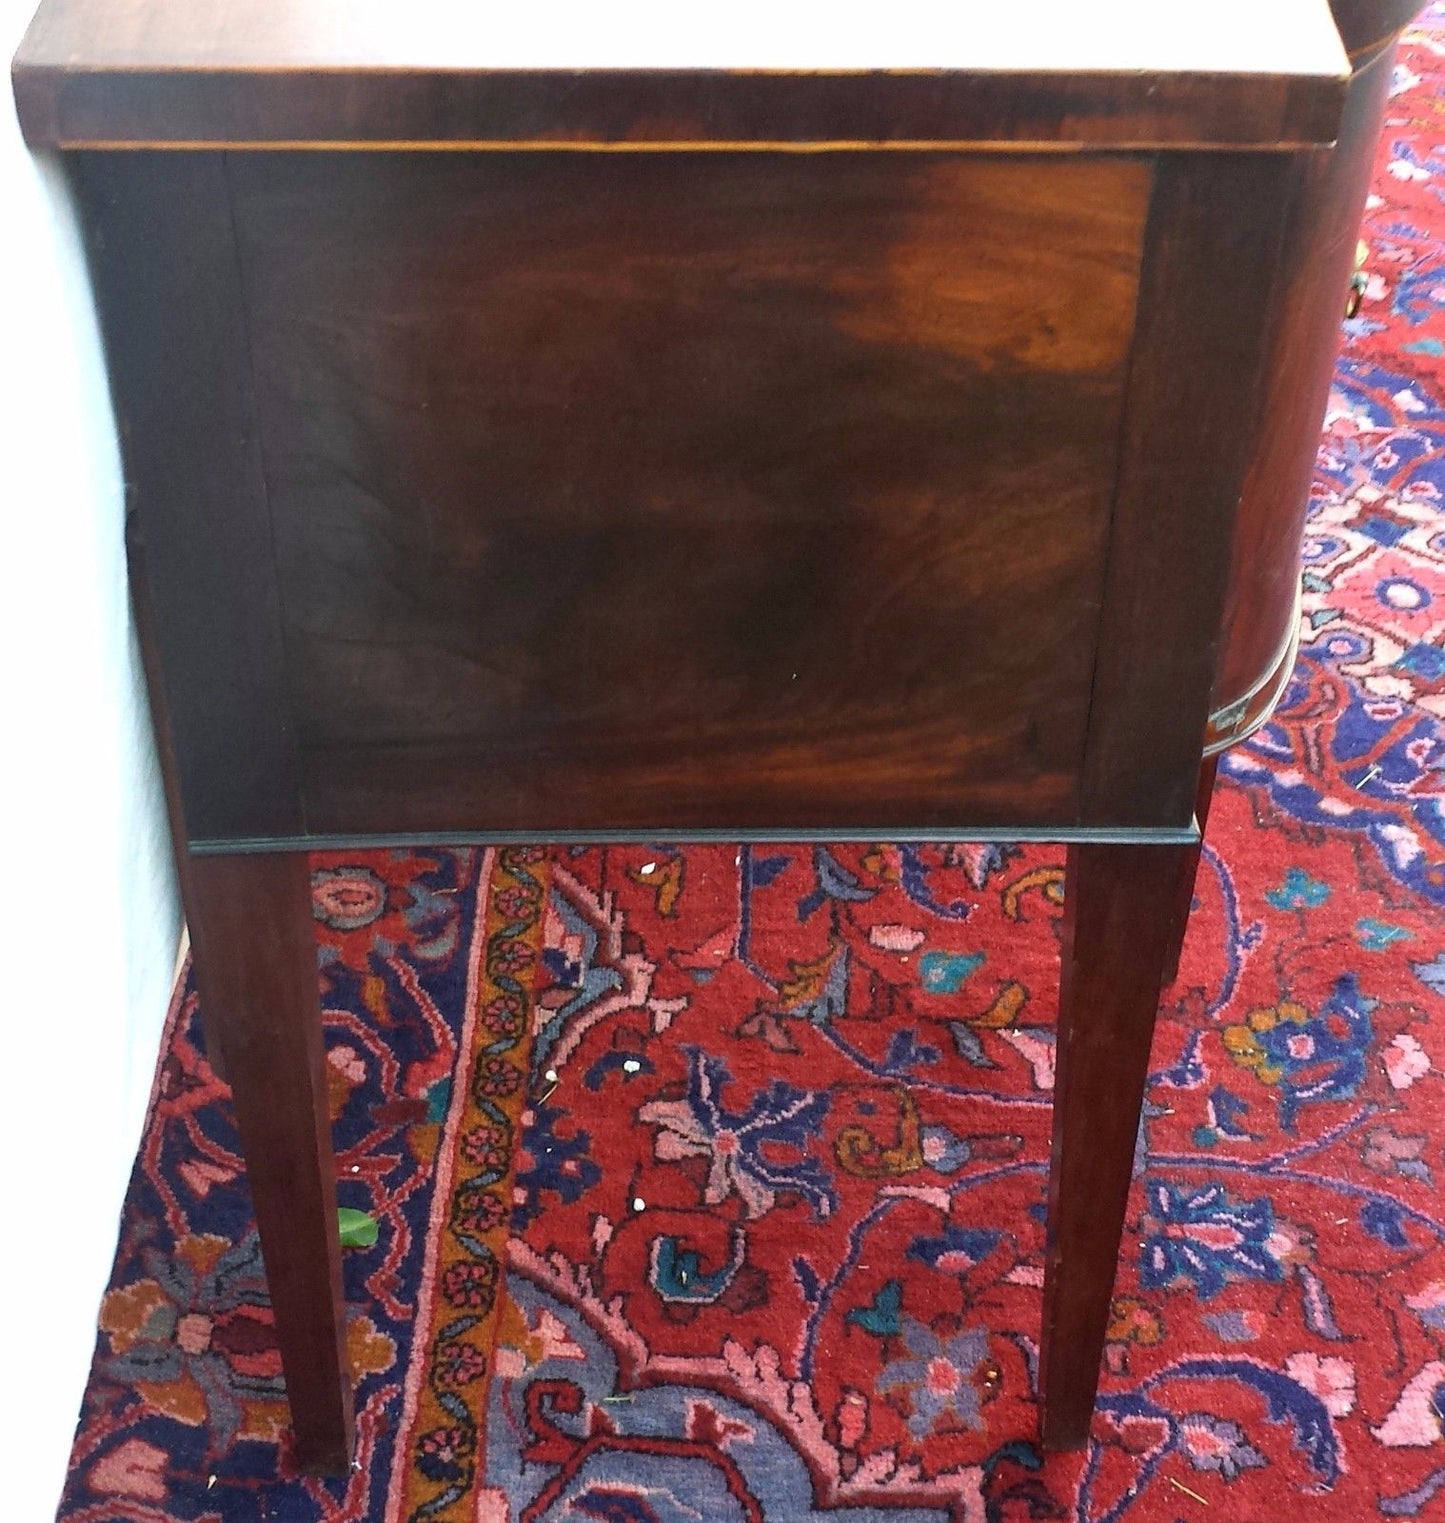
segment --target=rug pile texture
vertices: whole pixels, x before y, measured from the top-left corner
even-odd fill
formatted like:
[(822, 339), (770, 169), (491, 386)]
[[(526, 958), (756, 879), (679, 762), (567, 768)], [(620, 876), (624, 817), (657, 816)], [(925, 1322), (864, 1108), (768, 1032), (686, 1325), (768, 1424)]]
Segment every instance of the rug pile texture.
[(1276, 721), (1224, 760), (1183, 970), (1163, 999), (1092, 1447), (1047, 1460), (1036, 1447), (1035, 1388), (1063, 851), (1038, 847), (567, 848), (373, 853), (313, 860), (342, 1201), (379, 1218), (377, 1245), (346, 1253), (351, 1349), (359, 1375), (357, 1468), (346, 1482), (293, 1475), (264, 1280), (225, 1092), (204, 1061), (190, 989), (178, 996), (128, 1201), (60, 1517), (72, 1523), (606, 1520), (610, 1522), (989, 1523), (1051, 1518), (1138, 1523), (1445, 1519), (1445, 513), (1445, 7), (1439, 5), (1403, 50), (1367, 223), (1372, 282), (1337, 371), (1306, 549), (1305, 641)]

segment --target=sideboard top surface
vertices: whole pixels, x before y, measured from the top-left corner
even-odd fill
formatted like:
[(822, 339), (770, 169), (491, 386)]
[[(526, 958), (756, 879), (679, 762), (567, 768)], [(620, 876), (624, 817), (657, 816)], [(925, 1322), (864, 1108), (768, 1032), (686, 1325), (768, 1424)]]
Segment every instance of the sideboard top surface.
[(819, 0), (742, 0), (704, 15), (668, 0), (556, 0), (538, 6), (440, 0), (44, 0), (14, 62), (16, 93), (27, 138), (36, 147), (510, 145), (516, 142), (601, 146), (1055, 143), (1064, 146), (1288, 146), (1332, 141), (1349, 66), (1326, 0), (1215, 0), (1208, 6), (1175, 6), (1152, 0), (1036, 0), (1026, 8), (900, 0), (886, 6), (826, 6)]

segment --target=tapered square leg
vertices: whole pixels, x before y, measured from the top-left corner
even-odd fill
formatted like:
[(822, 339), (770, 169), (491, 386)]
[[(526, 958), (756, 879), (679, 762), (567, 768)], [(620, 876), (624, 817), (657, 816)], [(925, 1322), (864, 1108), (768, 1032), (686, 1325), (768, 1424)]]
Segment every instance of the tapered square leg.
[(1164, 984), (1173, 983), (1178, 975), (1183, 943), (1190, 917), (1202, 850), (1203, 834), (1207, 827), (1217, 777), (1218, 755), (1205, 757), (1201, 767), (1195, 803), (1195, 816), (1201, 839), (1197, 844), (1187, 850), (1181, 862), (1175, 894), (1175, 914), (1178, 927), (1178, 937), (1164, 975)]
[(221, 1045), (255, 1207), (300, 1465), (310, 1472), (342, 1475), (349, 1467), (352, 1448), (352, 1391), (345, 1346), (333, 1155), (327, 1106), (316, 958), (307, 861), (303, 854), (261, 854), (190, 858), (188, 903), (198, 985), (208, 1031)]
[(1162, 977), (1183, 934), (1176, 912), (1178, 884), (1190, 847), (1092, 844), (1072, 847), (1069, 854), (1056, 1074), (1040, 1375), (1043, 1443), (1050, 1449), (1076, 1448), (1086, 1443), (1094, 1405)]

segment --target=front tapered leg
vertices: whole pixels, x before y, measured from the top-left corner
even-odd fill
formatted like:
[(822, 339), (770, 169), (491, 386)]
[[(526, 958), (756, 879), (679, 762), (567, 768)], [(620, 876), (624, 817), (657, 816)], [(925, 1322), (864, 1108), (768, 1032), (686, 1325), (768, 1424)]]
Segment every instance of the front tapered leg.
[(1175, 891), (1175, 915), (1178, 926), (1178, 935), (1164, 973), (1164, 984), (1173, 983), (1178, 976), (1180, 957), (1190, 918), (1203, 845), (1203, 833), (1206, 829), (1214, 796), (1219, 757), (1207, 756), (1202, 763), (1196, 792), (1195, 817), (1201, 840), (1182, 855)]
[(1183, 932), (1175, 911), (1178, 884), (1190, 847), (1082, 845), (1069, 850), (1050, 1182), (1041, 1361), (1042, 1438), (1048, 1449), (1076, 1448), (1086, 1443), (1095, 1399), (1161, 982)]
[(315, 1473), (342, 1474), (349, 1468), (352, 1445), (352, 1391), (346, 1359), (333, 1157), (327, 1106), (317, 972), (307, 860), (301, 853), (190, 858), (188, 903), (197, 979), (208, 1031), (221, 1045), (254, 1202), (300, 1465)]

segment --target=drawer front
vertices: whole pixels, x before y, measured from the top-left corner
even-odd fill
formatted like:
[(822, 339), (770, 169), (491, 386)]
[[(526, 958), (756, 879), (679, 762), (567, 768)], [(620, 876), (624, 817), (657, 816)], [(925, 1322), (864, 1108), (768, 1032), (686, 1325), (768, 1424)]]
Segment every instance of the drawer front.
[(884, 153), (250, 154), (228, 162), (307, 826), (316, 833), (1043, 826), (1074, 821), (1151, 167), (1139, 159)]

